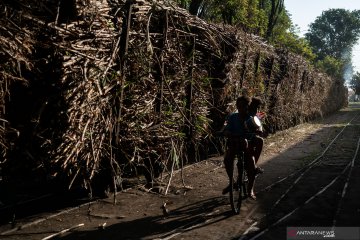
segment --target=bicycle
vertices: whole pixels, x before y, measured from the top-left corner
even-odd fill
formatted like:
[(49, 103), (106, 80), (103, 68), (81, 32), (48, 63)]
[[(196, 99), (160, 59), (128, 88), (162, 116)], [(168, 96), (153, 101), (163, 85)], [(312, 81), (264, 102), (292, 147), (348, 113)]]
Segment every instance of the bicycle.
[[(229, 163), (227, 172), (229, 176), (230, 185), (222, 191), (224, 195), (228, 190), (230, 194), (230, 202), (232, 209), (235, 214), (239, 214), (242, 202), (246, 198), (247, 194), (247, 188), (246, 184), (247, 182), (247, 178), (245, 168), (245, 154), (243, 150), (240, 142), (237, 136), (226, 136), (225, 147), (226, 148), (225, 153), (224, 159), (225, 169), (228, 162)], [(218, 136), (225, 136), (224, 132), (219, 132)], [(227, 156), (229, 150), (232, 156)], [(235, 153), (232, 151), (237, 151)]]
[(242, 202), (243, 199), (247, 196), (246, 183), (246, 175), (245, 166), (244, 159), (245, 161), (244, 153), (242, 150), (240, 153), (236, 154), (236, 156), (232, 162), (230, 168), (230, 192), (230, 202), (232, 209), (235, 214), (239, 214)]

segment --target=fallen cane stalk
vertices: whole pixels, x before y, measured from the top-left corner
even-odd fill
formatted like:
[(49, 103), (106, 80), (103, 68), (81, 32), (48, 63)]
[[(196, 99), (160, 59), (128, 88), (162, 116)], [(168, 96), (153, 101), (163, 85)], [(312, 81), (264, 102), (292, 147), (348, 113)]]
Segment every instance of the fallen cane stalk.
[(84, 223), (80, 223), (82, 224), (79, 224), (70, 228), (65, 229), (60, 231), (60, 232), (50, 235), (42, 239), (43, 240), (47, 240), (55, 237), (67, 232), (83, 226), (84, 226)]

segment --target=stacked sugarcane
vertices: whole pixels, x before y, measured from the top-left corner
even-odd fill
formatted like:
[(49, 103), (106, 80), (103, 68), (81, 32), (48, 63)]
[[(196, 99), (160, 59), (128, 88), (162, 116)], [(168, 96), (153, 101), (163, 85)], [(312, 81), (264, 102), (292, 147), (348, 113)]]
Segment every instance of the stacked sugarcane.
[[(214, 135), (221, 127), (227, 114), (234, 109), (234, 100), (240, 95), (260, 96), (265, 100), (266, 126), (269, 131), (284, 129), (334, 111), (342, 107), (345, 102), (337, 96), (345, 96), (344, 87), (333, 79), (316, 71), (306, 60), (282, 49), (276, 49), (257, 37), (237, 30), (231, 27), (213, 25), (193, 16), (169, 1), (149, 1), (143, 0), (129, 1), (74, 0), (69, 6), (64, 6), (62, 1), (35, 1), (32, 6), (16, 1), (20, 6), (4, 5), (2, 10), (12, 14), (2, 18), (1, 53), (8, 61), (0, 63), (1, 81), (0, 145), (4, 151), (11, 145), (15, 146), (8, 156), (19, 156), (13, 152), (24, 152), (20, 157), (34, 163), (33, 168), (42, 169), (44, 174), (63, 178), (67, 187), (82, 185), (91, 190), (98, 178), (102, 183), (101, 189), (127, 176), (137, 176), (141, 170), (149, 182), (158, 177), (160, 173), (206, 157), (209, 152), (219, 151), (221, 143)], [(27, 81), (24, 88), (31, 93), (32, 111), (19, 123), (15, 123), (15, 114), (6, 115), (4, 109), (13, 107), (11, 97), (18, 95), (17, 88), (9, 90), (9, 81)], [(14, 129), (21, 141), (10, 144), (9, 129)], [(20, 69), (32, 73), (22, 77)], [(17, 108), (17, 113), (21, 117), (22, 109)], [(64, 11), (65, 7), (70, 7), (71, 11)]]
[(24, 86), (28, 85), (28, 81), (24, 75), (26, 71), (31, 71), (34, 69), (34, 65), (31, 59), (32, 52), (34, 48), (33, 33), (30, 25), (21, 21), (21, 17), (16, 10), (9, 8), (5, 5), (1, 4), (0, 7), (0, 84), (0, 170), (8, 160), (7, 156), (9, 151), (15, 148), (16, 141), (20, 133), (12, 124), (7, 117), (9, 111), (14, 111), (14, 109), (9, 109), (7, 105), (11, 98), (12, 85), (16, 84)]
[(61, 131), (45, 141), (43, 147), (49, 150), (49, 165), (55, 170), (54, 175), (66, 173), (70, 187), (78, 180), (91, 189), (91, 180), (99, 174), (109, 182), (117, 175), (130, 175), (141, 167), (147, 171), (151, 182), (164, 167), (182, 164), (202, 158), (211, 133), (209, 113), (214, 101), (211, 86), (214, 80), (210, 77), (220, 71), (215, 63), (225, 64), (235, 42), (231, 37), (223, 35), (220, 28), (202, 21), (192, 16), (185, 11), (169, 4), (140, 1), (128, 1), (115, 7), (119, 10), (106, 4), (92, 5), (96, 10), (89, 8), (81, 13), (83, 21), (54, 25), (56, 33), (53, 44), (62, 59), (60, 86), (66, 109), (58, 119), (62, 119)]

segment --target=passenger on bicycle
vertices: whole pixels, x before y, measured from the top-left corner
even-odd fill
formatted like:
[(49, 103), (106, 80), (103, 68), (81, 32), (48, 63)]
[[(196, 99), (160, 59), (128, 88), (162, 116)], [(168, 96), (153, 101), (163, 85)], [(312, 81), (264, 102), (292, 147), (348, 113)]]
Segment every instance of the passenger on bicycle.
[(248, 196), (255, 200), (256, 198), (254, 191), (254, 187), (256, 175), (263, 173), (264, 171), (263, 169), (257, 166), (257, 163), (261, 154), (264, 142), (263, 138), (258, 135), (263, 134), (262, 126), (260, 121), (261, 117), (262, 119), (266, 114), (258, 111), (262, 103), (261, 98), (253, 97), (249, 106), (249, 111), (248, 109), (250, 119), (246, 123), (246, 137), (248, 144), (247, 154), (245, 156), (245, 163), (247, 167), (248, 181)]
[[(227, 120), (227, 124), (223, 132), (224, 136), (228, 137), (227, 148), (224, 158), (224, 163), (227, 174), (230, 180), (231, 172), (231, 165), (234, 160), (236, 155), (244, 153), (246, 169), (248, 174), (248, 178), (249, 182), (248, 186), (249, 197), (255, 198), (253, 187), (255, 179), (255, 163), (248, 150), (249, 148), (248, 140), (246, 139), (248, 132), (245, 124), (250, 118), (248, 110), (249, 110), (250, 98), (246, 96), (242, 96), (237, 98), (236, 105), (238, 112), (233, 113), (229, 116)], [(222, 193), (225, 194), (230, 191), (230, 185), (223, 189)]]
[[(249, 129), (249, 132), (246, 137), (251, 144), (251, 147), (249, 148), (250, 154), (254, 157), (255, 165), (256, 165), (260, 157), (263, 147), (264, 142), (263, 138), (259, 135), (263, 135), (263, 130), (260, 122), (260, 126), (256, 125), (254, 129)], [(265, 118), (265, 113), (261, 112), (259, 112), (259, 109), (263, 103), (261, 99), (257, 97), (253, 97), (249, 106), (249, 114), (252, 118), (256, 116), (260, 121), (264, 116)], [(256, 169), (256, 174), (259, 174), (264, 172), (265, 171), (261, 168), (257, 166)]]

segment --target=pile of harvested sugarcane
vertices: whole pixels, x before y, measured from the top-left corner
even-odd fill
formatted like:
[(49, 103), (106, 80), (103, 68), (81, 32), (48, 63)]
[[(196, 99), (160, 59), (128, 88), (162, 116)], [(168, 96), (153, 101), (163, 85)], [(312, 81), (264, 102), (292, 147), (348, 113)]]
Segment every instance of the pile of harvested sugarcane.
[(0, 165), (0, 170), (7, 158), (7, 154), (10, 149), (14, 147), (15, 141), (19, 134), (19, 132), (12, 124), (6, 116), (9, 110), (6, 105), (11, 96), (11, 86), (15, 83), (23, 85), (27, 85), (29, 83), (23, 75), (24, 71), (33, 71), (33, 64), (30, 59), (33, 51), (34, 40), (32, 39), (33, 35), (32, 29), (26, 24), (18, 25), (19, 19), (19, 12), (8, 8), (4, 5), (0, 5), (0, 85)]
[[(42, 169), (43, 174), (62, 177), (69, 187), (80, 184), (91, 190), (93, 180), (100, 176), (106, 187), (117, 177), (134, 176), (139, 169), (144, 169), (149, 181), (157, 177), (165, 167), (177, 166), (201, 159), (220, 147), (214, 135), (222, 126), (227, 112), (234, 110), (233, 101), (241, 94), (261, 96), (265, 101), (265, 107), (268, 116), (265, 123), (268, 130), (273, 131), (286, 128), (337, 110), (344, 105), (345, 89), (342, 84), (315, 70), (302, 58), (270, 46), (257, 37), (232, 28), (210, 24), (190, 14), (169, 1), (104, 1), (98, 0), (80, 1), (74, 0), (69, 14), (63, 11), (64, 6), (57, 1), (34, 4), (35, 10), (25, 8), (24, 13), (10, 4), (2, 5), (2, 31), (8, 32), (7, 38), (0, 38), (0, 54), (6, 55), (8, 61), (0, 63), (1, 77), (0, 103), (3, 110), (0, 116), (0, 143), (5, 157), (14, 163), (22, 151), (21, 158), (33, 162), (33, 169)], [(9, 92), (11, 80), (27, 82), (21, 88), (33, 102), (23, 121), (14, 122), (15, 117), (21, 116), (21, 112), (7, 114), (5, 109), (13, 107), (11, 96), (19, 94), (19, 85)], [(10, 141), (9, 134), (11, 128), (18, 132), (18, 139)], [(22, 68), (27, 70), (26, 76), (21, 75)], [(19, 44), (29, 41), (29, 46)], [(10, 49), (9, 54), (3, 49)]]

